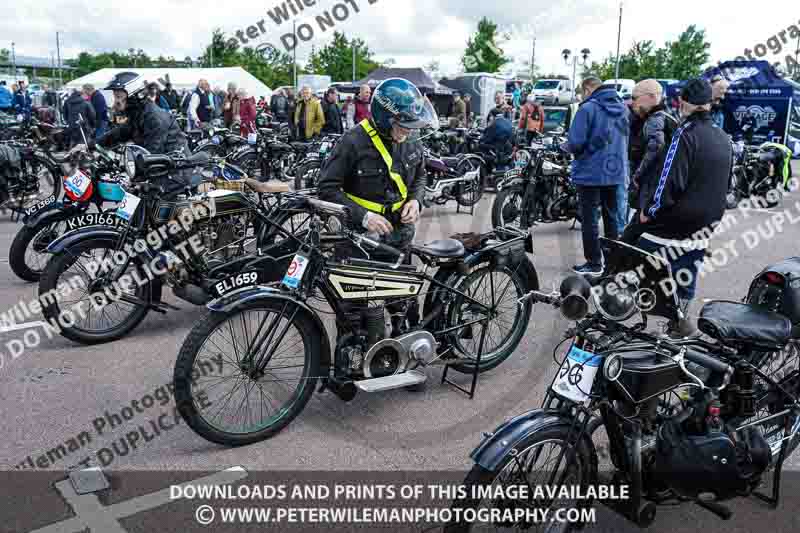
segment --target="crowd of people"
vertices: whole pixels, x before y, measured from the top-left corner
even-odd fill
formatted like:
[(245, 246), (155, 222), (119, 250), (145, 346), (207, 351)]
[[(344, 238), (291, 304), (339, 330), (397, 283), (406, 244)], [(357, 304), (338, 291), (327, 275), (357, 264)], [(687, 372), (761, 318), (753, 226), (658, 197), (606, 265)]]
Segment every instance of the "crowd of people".
[(18, 115), (22, 115), (26, 117), (30, 116), (32, 105), (32, 100), (25, 80), (20, 80), (9, 88), (4, 80), (0, 82), (0, 111), (10, 114)]

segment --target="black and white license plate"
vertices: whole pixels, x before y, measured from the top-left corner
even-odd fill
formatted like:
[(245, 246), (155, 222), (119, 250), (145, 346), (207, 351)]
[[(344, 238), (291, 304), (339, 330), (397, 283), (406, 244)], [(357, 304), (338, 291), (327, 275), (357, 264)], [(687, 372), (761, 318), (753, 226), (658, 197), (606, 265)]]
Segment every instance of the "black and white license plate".
[(504, 177), (505, 179), (515, 178), (521, 175), (521, 169), (519, 168), (514, 168), (505, 172)]
[(55, 195), (50, 195), (49, 197), (26, 209), (25, 214), (26, 216), (30, 216), (34, 214), (53, 203), (56, 201)]
[(210, 287), (210, 291), (215, 298), (219, 298), (232, 291), (246, 287), (257, 285), (263, 277), (259, 271), (250, 271), (246, 272), (241, 272), (227, 277)]
[(91, 226), (115, 226), (123, 224), (124, 222), (121, 218), (117, 217), (113, 211), (110, 212), (86, 213), (68, 218), (64, 221), (66, 226), (65, 231), (70, 231), (81, 228)]

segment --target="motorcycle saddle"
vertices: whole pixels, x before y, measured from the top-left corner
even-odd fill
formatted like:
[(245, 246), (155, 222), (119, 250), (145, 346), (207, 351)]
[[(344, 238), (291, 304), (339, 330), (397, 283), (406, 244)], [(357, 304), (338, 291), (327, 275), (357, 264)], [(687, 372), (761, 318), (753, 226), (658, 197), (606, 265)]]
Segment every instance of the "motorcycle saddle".
[(761, 309), (748, 304), (725, 301), (712, 301), (705, 304), (701, 310), (697, 323), (699, 330), (725, 344), (737, 344), (767, 349), (778, 349), (784, 346), (791, 337), (792, 325), (790, 320), (782, 315)]
[(429, 242), (422, 245), (415, 245), (414, 248), (420, 254), (428, 256), (446, 258), (457, 258), (462, 257), (465, 253), (465, 247), (460, 241), (453, 239), (441, 239)]

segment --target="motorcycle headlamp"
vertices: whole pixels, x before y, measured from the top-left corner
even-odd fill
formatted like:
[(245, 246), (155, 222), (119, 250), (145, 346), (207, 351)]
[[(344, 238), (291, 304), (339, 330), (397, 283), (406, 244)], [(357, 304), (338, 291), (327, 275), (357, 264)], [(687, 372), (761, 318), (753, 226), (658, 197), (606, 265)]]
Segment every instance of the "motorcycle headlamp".
[(607, 319), (615, 321), (624, 321), (632, 317), (637, 312), (637, 297), (638, 287), (628, 279), (618, 279), (618, 277), (608, 277), (600, 281), (592, 290), (592, 297), (595, 305), (599, 313)]

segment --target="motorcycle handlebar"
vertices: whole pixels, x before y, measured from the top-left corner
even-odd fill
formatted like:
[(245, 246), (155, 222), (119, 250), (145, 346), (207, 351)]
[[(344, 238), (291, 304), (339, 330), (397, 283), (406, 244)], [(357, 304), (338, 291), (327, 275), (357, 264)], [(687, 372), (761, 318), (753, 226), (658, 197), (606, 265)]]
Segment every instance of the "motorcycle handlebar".
[(719, 373), (727, 374), (732, 372), (732, 368), (729, 365), (722, 361), (706, 354), (687, 348), (683, 351), (684, 358), (706, 368)]

